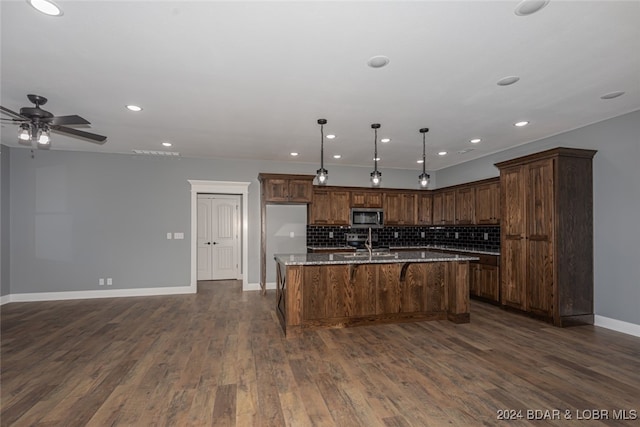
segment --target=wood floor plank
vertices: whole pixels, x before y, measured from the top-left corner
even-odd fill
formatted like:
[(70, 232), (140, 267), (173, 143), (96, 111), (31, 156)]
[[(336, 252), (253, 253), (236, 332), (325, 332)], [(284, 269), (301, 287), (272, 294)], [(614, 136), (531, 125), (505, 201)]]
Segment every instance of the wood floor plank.
[[(498, 410), (610, 410), (640, 411), (640, 338), (593, 326), (559, 328), (479, 302), (471, 302), (471, 323), (459, 325), (446, 321), (435, 321), (304, 331), (296, 338), (285, 338), (274, 310), (275, 292), (242, 292), (238, 281), (200, 283), (198, 294), (185, 295), (5, 304), (1, 309), (0, 426), (149, 426), (170, 425), (209, 426), (403, 426), (438, 426), (503, 425), (497, 418)], [(565, 420), (519, 420), (508, 421), (511, 426), (564, 426)], [(586, 420), (579, 425), (637, 426), (640, 420)]]

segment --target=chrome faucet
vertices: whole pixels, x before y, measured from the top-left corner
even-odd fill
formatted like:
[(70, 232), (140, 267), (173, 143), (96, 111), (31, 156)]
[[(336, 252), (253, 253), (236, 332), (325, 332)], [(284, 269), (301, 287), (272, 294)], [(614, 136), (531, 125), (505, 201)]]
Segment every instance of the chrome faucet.
[(372, 255), (372, 236), (371, 227), (369, 227), (368, 230), (368, 235), (367, 239), (364, 244), (366, 249), (368, 250), (370, 258)]

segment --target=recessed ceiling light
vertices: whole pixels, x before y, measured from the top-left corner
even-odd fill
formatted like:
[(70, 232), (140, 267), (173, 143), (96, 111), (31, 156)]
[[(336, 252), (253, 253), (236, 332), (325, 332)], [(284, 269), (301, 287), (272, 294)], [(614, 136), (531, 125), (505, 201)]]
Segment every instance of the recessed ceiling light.
[(606, 95), (601, 96), (601, 99), (606, 100), (613, 99), (623, 95), (626, 92), (620, 91), (615, 91), (617, 92), (613, 92), (605, 94)]
[(380, 68), (386, 66), (390, 61), (388, 57), (381, 55), (377, 55), (379, 56), (374, 56), (370, 58), (367, 62), (367, 66), (374, 68)]
[(424, 163), (424, 160), (420, 159), (416, 161), (418, 162), (416, 163), (420, 164)]
[(142, 108), (136, 105), (127, 105), (126, 108), (131, 111), (137, 112), (142, 111)]
[(387, 143), (390, 142), (390, 138), (385, 138), (381, 139), (382, 144), (383, 143)]
[(482, 141), (480, 138), (473, 138), (475, 139), (471, 139), (470, 142), (471, 143), (476, 144)]
[(527, 121), (521, 121), (514, 123), (514, 126), (519, 127), (523, 127), (529, 124), (529, 122)]
[(341, 155), (339, 154), (336, 154), (332, 156), (334, 157), (332, 158), (339, 159), (341, 158)]
[(508, 76), (501, 79), (497, 82), (497, 85), (504, 86), (512, 85), (513, 84), (520, 80), (520, 78), (516, 76)]
[(550, 0), (522, 0), (516, 7), (514, 11), (516, 15), (521, 16), (525, 16), (533, 14), (537, 12), (543, 8), (548, 4)]
[(296, 152), (291, 152), (290, 155), (294, 157), (298, 156), (300, 154)]
[(438, 155), (443, 156), (447, 154), (447, 151), (442, 151), (438, 152)]
[(162, 145), (166, 147), (171, 147), (172, 145), (172, 143), (170, 142), (162, 142)]
[(26, 0), (30, 5), (40, 12), (50, 16), (62, 16), (63, 12), (61, 8), (54, 3), (50, 1), (46, 0)]
[(336, 137), (337, 136), (333, 134), (330, 134), (326, 135), (326, 138), (329, 139), (335, 139)]

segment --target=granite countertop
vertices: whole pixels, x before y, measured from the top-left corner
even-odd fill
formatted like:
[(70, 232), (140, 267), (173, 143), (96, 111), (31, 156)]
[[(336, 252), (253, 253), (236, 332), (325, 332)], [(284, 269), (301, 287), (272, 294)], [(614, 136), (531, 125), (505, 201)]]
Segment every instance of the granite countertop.
[[(463, 247), (455, 247), (440, 245), (424, 245), (422, 246), (390, 246), (390, 251), (399, 250), (409, 250), (422, 251), (431, 249), (450, 250), (450, 251), (465, 252), (475, 254), (489, 255), (500, 256), (500, 250), (481, 250)], [(308, 249), (335, 250), (343, 250), (354, 249), (350, 246), (345, 245), (341, 246), (333, 246), (329, 247), (319, 246), (308, 246)]]
[(371, 257), (367, 252), (349, 253), (334, 253), (336, 254), (322, 253), (290, 254), (277, 254), (273, 256), (275, 260), (286, 265), (329, 265), (352, 264), (399, 263), (413, 262), (415, 263), (434, 262), (457, 261), (478, 261), (478, 257), (462, 255), (458, 255), (427, 251), (419, 251), (386, 252), (374, 253)]

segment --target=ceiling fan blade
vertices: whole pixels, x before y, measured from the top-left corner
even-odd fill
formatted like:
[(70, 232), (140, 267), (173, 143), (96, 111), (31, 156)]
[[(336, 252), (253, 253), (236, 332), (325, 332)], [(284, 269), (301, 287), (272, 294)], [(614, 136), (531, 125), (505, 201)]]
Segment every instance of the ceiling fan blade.
[(9, 116), (10, 116), (15, 119), (22, 120), (30, 120), (26, 117), (22, 115), (7, 108), (2, 106), (0, 106), (0, 111)]
[(89, 125), (90, 122), (83, 118), (77, 115), (69, 115), (67, 116), (57, 116), (53, 117), (49, 123), (53, 125)]
[(103, 144), (107, 138), (106, 136), (99, 135), (75, 129), (63, 126), (55, 125), (50, 126), (51, 129), (61, 133), (64, 133), (83, 138), (87, 139), (90, 142), (98, 144)]

